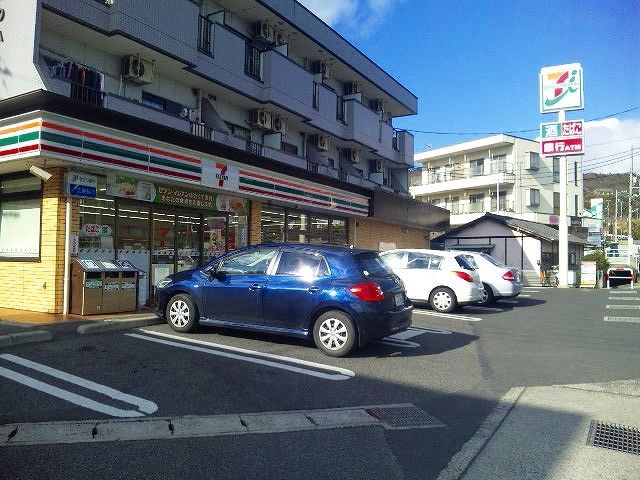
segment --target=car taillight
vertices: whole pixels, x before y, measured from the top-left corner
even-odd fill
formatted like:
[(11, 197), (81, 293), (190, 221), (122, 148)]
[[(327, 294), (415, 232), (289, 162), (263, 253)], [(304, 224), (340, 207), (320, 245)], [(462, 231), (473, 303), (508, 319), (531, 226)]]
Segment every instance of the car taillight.
[(511, 281), (515, 281), (515, 277), (513, 273), (514, 272), (508, 271), (504, 273), (502, 277), (504, 280)]
[(360, 300), (374, 302), (380, 301), (384, 299), (384, 294), (382, 290), (378, 284), (374, 282), (364, 282), (354, 286), (350, 288), (350, 291), (360, 299)]
[(468, 282), (473, 283), (474, 281), (472, 277), (469, 273), (461, 271), (454, 271), (453, 273), (460, 278)]

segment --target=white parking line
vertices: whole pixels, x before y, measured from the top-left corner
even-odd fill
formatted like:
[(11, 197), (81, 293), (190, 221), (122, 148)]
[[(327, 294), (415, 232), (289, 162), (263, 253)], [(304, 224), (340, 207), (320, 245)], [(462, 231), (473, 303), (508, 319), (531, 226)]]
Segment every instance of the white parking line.
[(2, 359), (82, 387), (99, 393), (121, 402), (136, 406), (138, 410), (125, 410), (113, 407), (105, 404), (51, 385), (6, 368), (0, 367), (0, 375), (9, 379), (80, 406), (116, 417), (138, 417), (153, 413), (158, 409), (157, 405), (153, 402), (115, 390), (111, 388), (64, 372), (44, 365), (9, 354), (1, 354)]
[[(354, 371), (338, 367), (277, 355), (208, 342), (187, 338), (181, 336), (141, 329), (145, 333), (157, 336), (174, 339), (198, 345), (202, 345), (211, 348), (205, 348), (136, 334), (125, 334), (126, 336), (185, 349), (262, 365), (329, 380), (346, 380), (355, 376)], [(290, 364), (297, 364), (334, 373), (325, 373), (295, 366)], [(260, 357), (287, 362), (282, 363), (255, 357)], [(224, 352), (220, 350), (226, 350), (239, 353)]]
[(532, 297), (530, 296), (532, 295), (524, 294), (520, 294), (519, 297), (528, 298)]
[(608, 300), (613, 300), (632, 301), (636, 301), (640, 302), (640, 297), (638, 298), (623, 297), (619, 297), (613, 296), (615, 297), (608, 297)]
[(414, 348), (422, 346), (418, 343), (406, 340), (426, 333), (443, 335), (452, 334), (451, 331), (436, 329), (417, 327), (412, 326), (405, 331), (385, 337), (375, 342), (381, 344), (397, 347)]
[(456, 320), (460, 320), (473, 322), (477, 322), (482, 320), (481, 318), (447, 313), (441, 313), (433, 311), (422, 310), (418, 310), (414, 309), (413, 313), (415, 314), (441, 317)]
[(625, 309), (632, 310), (640, 310), (640, 305), (606, 305), (606, 308), (609, 309), (621, 310)]
[(605, 322), (613, 322), (632, 323), (640, 323), (640, 317), (613, 317), (605, 316), (604, 319)]

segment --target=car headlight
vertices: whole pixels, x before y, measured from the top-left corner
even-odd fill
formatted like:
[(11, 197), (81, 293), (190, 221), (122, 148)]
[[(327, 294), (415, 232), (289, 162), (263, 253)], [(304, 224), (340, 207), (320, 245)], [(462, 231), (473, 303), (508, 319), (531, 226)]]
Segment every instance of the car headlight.
[(157, 285), (157, 288), (161, 289), (169, 285), (172, 281), (171, 279), (164, 279), (160, 281), (159, 281)]

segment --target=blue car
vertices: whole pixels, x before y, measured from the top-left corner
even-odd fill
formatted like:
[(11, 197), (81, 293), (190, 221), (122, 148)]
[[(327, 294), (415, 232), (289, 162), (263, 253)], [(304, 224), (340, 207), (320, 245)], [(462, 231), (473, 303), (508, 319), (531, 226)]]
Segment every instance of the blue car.
[(341, 357), (372, 340), (405, 330), (411, 325), (412, 307), (401, 281), (380, 259), (377, 252), (338, 246), (299, 244), (262, 244), (242, 248), (217, 258), (202, 268), (175, 273), (157, 284), (158, 313), (178, 332), (189, 332), (199, 324), (273, 333), (313, 339), (317, 347), (327, 355)]

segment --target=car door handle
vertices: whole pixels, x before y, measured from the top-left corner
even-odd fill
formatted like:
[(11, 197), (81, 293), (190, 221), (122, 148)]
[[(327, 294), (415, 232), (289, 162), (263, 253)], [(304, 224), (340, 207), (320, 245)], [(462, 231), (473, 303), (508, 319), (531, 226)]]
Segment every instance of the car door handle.
[(315, 286), (312, 286), (307, 289), (308, 292), (313, 294), (314, 293), (318, 292), (320, 290), (319, 288)]
[(261, 289), (262, 288), (261, 285), (257, 284), (253, 284), (248, 288), (252, 291), (256, 291)]

